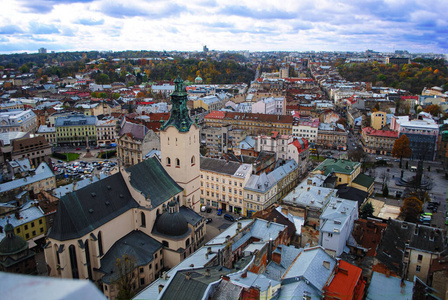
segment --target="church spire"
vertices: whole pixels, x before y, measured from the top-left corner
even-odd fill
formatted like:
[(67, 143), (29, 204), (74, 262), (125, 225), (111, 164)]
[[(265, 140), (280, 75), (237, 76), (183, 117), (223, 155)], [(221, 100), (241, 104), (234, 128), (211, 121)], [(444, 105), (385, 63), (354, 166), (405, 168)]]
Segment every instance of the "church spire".
[(179, 131), (184, 132), (189, 131), (190, 127), (194, 123), (190, 118), (188, 109), (186, 104), (188, 99), (186, 90), (183, 86), (183, 81), (179, 76), (174, 80), (175, 86), (175, 90), (171, 95), (171, 99), (172, 105), (170, 117), (168, 121), (161, 126), (161, 130), (165, 130), (169, 126), (175, 126)]

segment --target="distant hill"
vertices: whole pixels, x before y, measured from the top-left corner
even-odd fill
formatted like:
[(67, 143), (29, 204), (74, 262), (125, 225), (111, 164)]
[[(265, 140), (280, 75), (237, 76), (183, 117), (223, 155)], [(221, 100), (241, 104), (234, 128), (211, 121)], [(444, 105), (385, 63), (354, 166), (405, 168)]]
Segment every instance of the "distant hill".
[(397, 88), (407, 90), (415, 94), (420, 94), (425, 86), (429, 88), (436, 86), (441, 86), (446, 92), (448, 89), (448, 74), (446, 61), (442, 59), (419, 59), (414, 60), (409, 64), (400, 65), (392, 64), (384, 64), (376, 62), (366, 63), (357, 63), (339, 64), (337, 68), (342, 77), (350, 81), (360, 81), (371, 82), (375, 86), (384, 86)]

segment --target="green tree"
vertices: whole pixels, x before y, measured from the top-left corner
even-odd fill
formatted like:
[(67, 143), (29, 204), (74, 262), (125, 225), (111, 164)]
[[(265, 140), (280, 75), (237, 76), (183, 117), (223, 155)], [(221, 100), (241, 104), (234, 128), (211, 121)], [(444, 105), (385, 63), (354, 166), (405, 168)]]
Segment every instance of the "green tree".
[(370, 202), (366, 202), (361, 206), (360, 213), (360, 218), (367, 219), (365, 218), (371, 217), (373, 216), (374, 210), (374, 209), (371, 203)]
[(389, 190), (387, 184), (385, 184), (383, 190), (383, 196), (387, 198), (389, 195)]
[(99, 84), (103, 85), (106, 84), (110, 83), (110, 79), (108, 75), (103, 73), (99, 75), (96, 79), (96, 83)]
[(123, 254), (121, 258), (117, 258), (114, 268), (113, 279), (114, 277), (113, 284), (117, 287), (118, 293), (116, 299), (123, 300), (128, 300), (133, 298), (134, 294), (133, 286), (135, 283), (137, 276), (135, 276), (136, 268), (136, 264), (135, 257), (131, 256), (127, 254)]
[(392, 156), (400, 159), (400, 162), (399, 166), (401, 169), (402, 165), (402, 159), (410, 157), (412, 155), (412, 151), (410, 147), (410, 143), (409, 139), (406, 135), (402, 135), (401, 137), (396, 140), (395, 141), (391, 154)]

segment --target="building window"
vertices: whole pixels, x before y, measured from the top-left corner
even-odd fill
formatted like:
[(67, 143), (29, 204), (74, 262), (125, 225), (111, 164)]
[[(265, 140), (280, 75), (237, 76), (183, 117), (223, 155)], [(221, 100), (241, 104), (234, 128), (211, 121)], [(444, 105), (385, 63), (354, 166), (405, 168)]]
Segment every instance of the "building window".
[(166, 159), (166, 163), (168, 167), (169, 166), (171, 165), (171, 160), (168, 156)]
[(145, 278), (140, 278), (140, 284), (142, 287), (145, 283)]
[(328, 233), (328, 237), (333, 237), (333, 233)]
[(21, 230), (20, 229), (18, 226), (16, 229), (16, 233), (19, 234)]
[(421, 267), (422, 266), (418, 265), (416, 267), (416, 272), (420, 272), (421, 271)]
[(180, 161), (177, 157), (176, 160), (176, 167), (180, 167)]
[(195, 165), (195, 158), (193, 155), (191, 159), (191, 164), (192, 166)]
[(146, 218), (144, 212), (141, 212), (141, 227), (146, 227)]
[(42, 224), (42, 219), (40, 219), (39, 222), (39, 224)]
[(144, 268), (142, 267), (140, 268), (139, 269), (140, 273), (143, 273), (144, 272)]
[(102, 233), (100, 231), (98, 234), (98, 242), (99, 254), (101, 257), (104, 253), (103, 252), (102, 237)]
[(418, 262), (422, 262), (422, 260), (423, 256), (422, 255), (418, 255)]
[(26, 236), (26, 239), (29, 239), (29, 234), (27, 232), (25, 236)]
[(25, 225), (25, 230), (29, 229), (28, 228), (28, 225), (26, 223)]

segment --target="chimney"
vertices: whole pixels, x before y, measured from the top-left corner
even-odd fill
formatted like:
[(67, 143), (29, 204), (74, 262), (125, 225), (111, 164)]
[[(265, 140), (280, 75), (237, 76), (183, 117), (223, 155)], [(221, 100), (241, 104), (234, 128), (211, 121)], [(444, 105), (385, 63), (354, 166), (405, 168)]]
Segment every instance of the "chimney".
[(318, 190), (318, 195), (322, 194), (321, 193), (321, 190)]
[(185, 275), (185, 279), (188, 280), (192, 279), (191, 278), (191, 272), (187, 272)]
[(210, 277), (210, 270), (208, 267), (205, 271), (205, 275), (206, 277)]
[(307, 191), (310, 191), (310, 187), (309, 188), (308, 186)]
[(277, 218), (276, 217), (273, 219), (274, 223), (278, 222), (277, 221)]
[(247, 268), (241, 276), (242, 278), (246, 278), (247, 276)]
[(160, 284), (158, 287), (158, 290), (160, 294), (163, 289), (164, 287), (165, 286)]
[(323, 261), (323, 266), (327, 269), (329, 270), (330, 268), (330, 262), (328, 261)]
[(208, 247), (207, 250), (207, 254), (209, 254), (213, 251), (211, 251), (211, 247)]
[(237, 226), (237, 227), (240, 231), (242, 228), (242, 223), (238, 221)]

